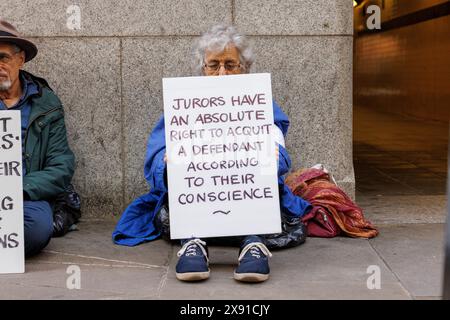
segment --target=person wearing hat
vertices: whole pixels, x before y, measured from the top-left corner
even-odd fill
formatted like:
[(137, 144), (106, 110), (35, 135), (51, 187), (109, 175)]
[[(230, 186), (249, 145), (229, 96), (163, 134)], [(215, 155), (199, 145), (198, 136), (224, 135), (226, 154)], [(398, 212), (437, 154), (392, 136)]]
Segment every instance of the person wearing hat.
[(0, 113), (4, 110), (21, 110), (21, 116), (23, 161), (24, 223), (25, 247), (25, 255), (29, 256), (39, 253), (49, 242), (53, 233), (53, 214), (51, 204), (56, 197), (64, 192), (65, 188), (70, 184), (74, 171), (75, 161), (74, 155), (68, 144), (62, 103), (45, 80), (23, 70), (24, 64), (34, 58), (38, 51), (35, 45), (30, 41), (21, 37), (16, 28), (6, 21), (0, 19)]

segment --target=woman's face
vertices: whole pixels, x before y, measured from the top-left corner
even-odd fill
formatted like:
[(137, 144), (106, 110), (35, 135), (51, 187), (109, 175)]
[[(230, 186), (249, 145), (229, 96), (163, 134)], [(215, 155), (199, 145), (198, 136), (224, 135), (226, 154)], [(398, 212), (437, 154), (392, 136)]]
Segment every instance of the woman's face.
[(210, 51), (206, 51), (205, 56), (205, 64), (203, 70), (205, 76), (209, 76), (228, 75), (238, 74), (242, 73), (242, 66), (240, 61), (239, 52), (237, 48), (233, 45), (227, 45), (223, 51), (218, 52)]

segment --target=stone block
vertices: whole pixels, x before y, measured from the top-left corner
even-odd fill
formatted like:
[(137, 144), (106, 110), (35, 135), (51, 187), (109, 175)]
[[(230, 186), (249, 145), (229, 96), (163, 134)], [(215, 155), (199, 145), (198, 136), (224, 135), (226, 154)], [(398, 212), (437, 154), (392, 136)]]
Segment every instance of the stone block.
[[(231, 22), (231, 1), (191, 0), (184, 1), (170, 0), (151, 0), (117, 1), (101, 0), (97, 1), (81, 0), (77, 1), (67, 0), (58, 1), (44, 0), (15, 0), (1, 3), (0, 8), (1, 17), (12, 23), (27, 36), (51, 37), (56, 36), (137, 36), (170, 35), (196, 35), (201, 33), (212, 25), (222, 22)], [(77, 14), (69, 8), (73, 5), (78, 5), (81, 24), (81, 29), (74, 29), (72, 21)]]
[(353, 35), (353, 9), (351, 1), (342, 1), (336, 0), (326, 1), (304, 0), (292, 0), (284, 1), (270, 0), (261, 2), (257, 0), (236, 0), (234, 8), (235, 23), (243, 33), (254, 35)]
[(193, 42), (193, 37), (170, 37), (168, 38), (134, 39), (124, 39), (123, 44), (123, 68), (122, 66), (124, 88), (123, 92), (124, 112), (125, 170), (125, 195), (127, 204), (134, 198), (142, 194), (148, 190), (148, 185), (144, 178), (143, 168), (148, 137), (154, 126), (163, 113), (163, 103), (162, 78), (168, 77), (191, 76), (191, 50)]
[(81, 38), (59, 39), (39, 38), (34, 40), (39, 49), (39, 53), (37, 57), (25, 66), (26, 70), (46, 79), (62, 101), (65, 109), (69, 143), (76, 156), (76, 170), (73, 182), (83, 201), (83, 216), (110, 216), (120, 212), (122, 207), (122, 191), (121, 128), (120, 43), (118, 39)]
[(354, 181), (352, 145), (352, 37), (251, 37), (255, 50), (256, 60), (254, 65), (253, 72), (268, 72), (272, 74), (272, 81), (273, 97), (289, 117), (291, 123), (286, 142), (291, 157), (293, 169), (310, 166), (321, 163), (332, 173), (337, 181), (351, 197), (354, 197)]

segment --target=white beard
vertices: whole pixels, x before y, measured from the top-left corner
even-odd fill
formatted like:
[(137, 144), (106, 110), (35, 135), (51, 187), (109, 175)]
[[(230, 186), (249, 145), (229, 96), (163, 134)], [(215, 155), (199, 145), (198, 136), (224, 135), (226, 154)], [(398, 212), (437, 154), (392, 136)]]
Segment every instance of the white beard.
[(0, 91), (6, 91), (10, 89), (12, 85), (12, 82), (9, 80), (4, 81), (0, 82)]

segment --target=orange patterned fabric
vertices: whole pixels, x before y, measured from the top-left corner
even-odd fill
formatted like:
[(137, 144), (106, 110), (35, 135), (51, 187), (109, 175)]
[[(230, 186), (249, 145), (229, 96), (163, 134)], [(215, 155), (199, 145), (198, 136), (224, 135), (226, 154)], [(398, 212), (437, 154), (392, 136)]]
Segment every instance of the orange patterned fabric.
[(311, 203), (313, 207), (312, 214), (305, 215), (305, 223), (309, 228), (307, 219), (313, 219), (316, 212), (327, 210), (334, 219), (334, 220), (341, 230), (340, 234), (346, 235), (352, 237), (372, 238), (378, 235), (378, 230), (373, 226), (371, 222), (365, 219), (361, 208), (356, 205), (340, 188), (330, 181), (329, 175), (320, 169), (309, 168), (311, 169), (300, 169), (290, 174), (286, 179), (286, 183), (295, 195), (299, 196)]

